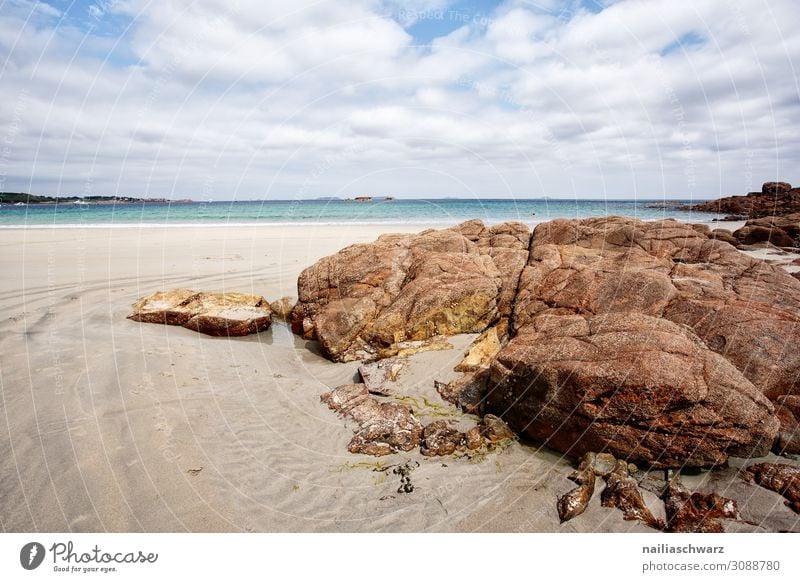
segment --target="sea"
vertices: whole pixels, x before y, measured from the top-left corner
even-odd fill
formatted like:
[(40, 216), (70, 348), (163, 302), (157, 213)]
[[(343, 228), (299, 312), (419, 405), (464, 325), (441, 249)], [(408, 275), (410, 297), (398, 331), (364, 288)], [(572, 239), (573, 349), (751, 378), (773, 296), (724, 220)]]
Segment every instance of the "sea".
[(557, 218), (583, 218), (616, 215), (649, 220), (672, 218), (684, 221), (704, 222), (719, 218), (719, 214), (676, 210), (672, 204), (665, 205), (663, 200), (467, 199), (395, 199), (364, 202), (337, 200), (291, 200), (113, 204), (4, 205), (0, 206), (0, 228), (95, 228), (216, 226), (356, 225), (404, 224), (413, 225), (449, 225), (476, 218), (490, 224), (512, 220), (533, 224)]

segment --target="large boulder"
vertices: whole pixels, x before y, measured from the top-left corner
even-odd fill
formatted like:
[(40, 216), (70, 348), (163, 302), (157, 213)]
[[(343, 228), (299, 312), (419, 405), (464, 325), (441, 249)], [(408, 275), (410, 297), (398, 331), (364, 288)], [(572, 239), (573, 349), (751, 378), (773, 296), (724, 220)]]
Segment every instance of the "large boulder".
[(210, 292), (198, 292), (188, 289), (176, 289), (174, 290), (156, 292), (139, 300), (133, 304), (133, 312), (127, 317), (135, 321), (173, 325), (178, 325), (213, 336), (241, 336), (259, 332), (268, 329), (271, 324), (271, 311), (268, 301), (263, 297), (251, 294), (231, 292), (222, 293)]
[(682, 224), (672, 220), (646, 222), (616, 217), (582, 220), (559, 220), (539, 225), (534, 233), (529, 261), (522, 274), (514, 312), (514, 332), (518, 333), (534, 316), (547, 313), (583, 314), (636, 313), (664, 318), (689, 326), (712, 349), (725, 357), (770, 398), (795, 392), (800, 375), (800, 351), (793, 348), (800, 340), (800, 284), (783, 269), (745, 255), (726, 242), (712, 238), (707, 227)]
[(298, 282), (299, 299), (292, 313), (292, 329), (308, 339), (318, 339), (323, 352), (333, 360), (342, 361), (371, 358), (400, 342), (426, 340), (435, 336), (480, 332), (510, 313), (519, 275), (526, 261), (529, 233), (524, 225), (513, 223), (487, 228), (479, 221), (470, 221), (452, 229), (425, 231), (417, 235), (383, 235), (375, 243), (352, 245), (333, 255), (322, 259), (301, 273)]
[(800, 375), (800, 352), (792, 348), (800, 341), (800, 285), (782, 269), (742, 254), (726, 242), (714, 238), (708, 228), (670, 221), (648, 222), (612, 217), (581, 220), (558, 220), (540, 225), (534, 230), (528, 264), (522, 272), (513, 313), (512, 341), (496, 356), (489, 385), (488, 409), (504, 416), (516, 430), (572, 455), (606, 446), (620, 457), (630, 457), (655, 466), (706, 465), (722, 462), (729, 455), (765, 453), (777, 431), (777, 420), (767, 399), (795, 393)]
[(666, 320), (642, 314), (607, 314), (599, 315), (540, 315), (533, 319), (498, 355), (493, 363), (487, 407), (505, 419), (517, 431), (573, 457), (601, 449), (621, 458), (657, 467), (708, 466), (724, 462), (728, 455), (759, 456), (769, 451), (779, 427), (770, 402), (734, 366), (708, 348), (689, 329)]

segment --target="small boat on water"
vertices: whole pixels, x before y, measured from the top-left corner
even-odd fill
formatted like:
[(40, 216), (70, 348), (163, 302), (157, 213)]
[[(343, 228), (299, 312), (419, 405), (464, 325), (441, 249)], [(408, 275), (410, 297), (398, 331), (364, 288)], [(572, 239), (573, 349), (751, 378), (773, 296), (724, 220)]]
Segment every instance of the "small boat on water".
[(27, 204), (23, 202), (18, 202), (13, 205), (15, 206), (26, 206)]

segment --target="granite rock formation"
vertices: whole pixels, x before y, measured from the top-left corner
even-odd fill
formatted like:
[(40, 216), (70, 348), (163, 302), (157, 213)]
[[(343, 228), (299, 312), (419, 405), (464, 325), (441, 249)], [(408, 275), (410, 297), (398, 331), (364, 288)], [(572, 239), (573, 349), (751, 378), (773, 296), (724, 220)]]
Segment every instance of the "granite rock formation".
[(770, 450), (782, 422), (781, 437), (785, 442), (796, 419), (792, 401), (800, 375), (800, 322), (800, 282), (780, 268), (744, 255), (707, 227), (669, 220), (652, 222), (612, 217), (580, 220), (558, 220), (538, 225), (531, 237), (524, 225), (509, 223), (488, 228), (476, 220), (446, 230), (380, 237), (375, 243), (351, 246), (305, 270), (298, 281), (299, 300), (291, 315), (294, 331), (319, 339), (323, 352), (333, 360), (370, 359), (396, 354), (402, 346), (463, 332), (483, 333), (459, 367), (465, 375), (449, 384), (436, 384), (440, 395), (471, 413), (491, 412), (507, 421), (513, 430), (575, 457), (599, 447), (625, 459), (654, 467), (707, 466), (724, 463), (729, 455), (758, 456)]
[(539, 225), (534, 232), (528, 264), (522, 272), (513, 314), (512, 340), (497, 354), (492, 367), (487, 409), (505, 417), (514, 429), (569, 454), (577, 455), (602, 445), (615, 454), (654, 466), (711, 465), (725, 461), (728, 455), (756, 455), (766, 453), (778, 429), (773, 408), (766, 398), (792, 393), (800, 371), (800, 353), (788, 350), (787, 338), (800, 337), (800, 288), (785, 271), (740, 253), (725, 242), (711, 238), (707, 228), (666, 221), (648, 223), (615, 217), (601, 219), (559, 220)]
[(786, 182), (768, 182), (763, 184), (761, 192), (751, 192), (744, 196), (730, 196), (690, 206), (683, 207), (683, 209), (740, 216), (747, 218), (757, 218), (773, 216), (781, 216), (800, 212), (800, 188), (794, 188)]

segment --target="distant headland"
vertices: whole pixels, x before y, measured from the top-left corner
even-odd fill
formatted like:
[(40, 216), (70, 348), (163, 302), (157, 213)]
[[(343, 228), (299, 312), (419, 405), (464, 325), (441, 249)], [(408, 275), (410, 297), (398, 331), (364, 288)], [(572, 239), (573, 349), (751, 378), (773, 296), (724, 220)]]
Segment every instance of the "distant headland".
[(18, 193), (2, 192), (0, 195), (0, 204), (23, 205), (47, 205), (70, 204), (86, 205), (91, 204), (132, 204), (155, 203), (190, 203), (194, 201), (190, 199), (179, 199), (175, 200), (164, 198), (140, 198), (124, 196), (71, 196), (61, 197), (34, 195), (26, 193)]

